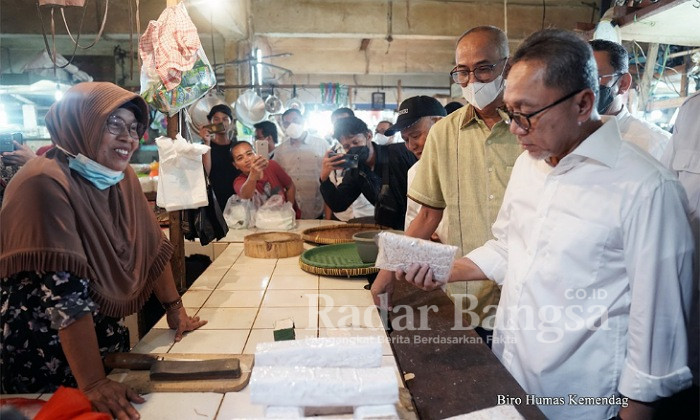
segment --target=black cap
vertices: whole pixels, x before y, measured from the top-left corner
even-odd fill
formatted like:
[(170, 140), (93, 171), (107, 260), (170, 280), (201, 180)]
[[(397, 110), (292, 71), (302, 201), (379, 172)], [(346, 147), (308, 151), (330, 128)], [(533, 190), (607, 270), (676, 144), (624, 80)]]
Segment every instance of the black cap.
[(417, 96), (406, 99), (402, 102), (398, 110), (398, 117), (395, 124), (385, 131), (385, 136), (390, 136), (410, 126), (423, 117), (439, 116), (444, 117), (447, 115), (445, 108), (434, 98), (427, 96)]
[(229, 117), (233, 122), (233, 115), (230, 107), (226, 105), (222, 104), (218, 104), (214, 106), (213, 106), (207, 116), (207, 118), (210, 122), (213, 117), (215, 113), (220, 112), (225, 114), (229, 116)]

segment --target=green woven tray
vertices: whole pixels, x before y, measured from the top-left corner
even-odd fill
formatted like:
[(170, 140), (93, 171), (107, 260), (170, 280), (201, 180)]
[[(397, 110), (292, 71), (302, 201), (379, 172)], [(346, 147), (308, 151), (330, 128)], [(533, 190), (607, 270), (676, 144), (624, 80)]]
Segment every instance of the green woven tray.
[(299, 263), (302, 270), (315, 274), (334, 276), (355, 276), (366, 275), (378, 272), (380, 270), (372, 265), (374, 263), (363, 263), (358, 255), (355, 242), (321, 246), (307, 250), (300, 256)]

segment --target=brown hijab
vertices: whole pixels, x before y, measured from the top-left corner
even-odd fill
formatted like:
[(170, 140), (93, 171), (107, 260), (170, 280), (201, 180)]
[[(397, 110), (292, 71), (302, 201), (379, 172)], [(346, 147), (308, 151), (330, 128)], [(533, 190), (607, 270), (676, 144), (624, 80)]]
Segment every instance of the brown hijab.
[[(172, 253), (172, 245), (164, 236), (146, 200), (134, 171), (127, 166), (124, 179), (114, 186), (101, 190), (68, 167), (67, 155), (55, 149), (47, 155), (30, 160), (8, 185), (0, 214), (0, 279), (24, 271), (65, 271), (90, 280), (91, 297), (100, 307), (100, 312), (113, 317), (122, 317), (137, 311), (152, 292), (155, 283), (162, 273)], [(142, 98), (111, 83), (80, 83), (67, 91), (61, 101), (54, 104), (45, 118), (53, 143), (74, 154), (80, 153), (94, 160), (102, 138), (108, 116), (125, 103), (131, 102), (141, 110), (140, 123), (148, 124), (148, 108)]]

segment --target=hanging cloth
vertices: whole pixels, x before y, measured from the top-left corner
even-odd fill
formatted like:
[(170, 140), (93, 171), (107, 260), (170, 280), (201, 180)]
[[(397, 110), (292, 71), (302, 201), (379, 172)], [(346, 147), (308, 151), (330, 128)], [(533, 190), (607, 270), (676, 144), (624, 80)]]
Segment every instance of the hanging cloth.
[(168, 91), (180, 85), (183, 71), (192, 69), (198, 57), (197, 52), (201, 45), (197, 29), (191, 20), (183, 3), (179, 3), (175, 6), (168, 7), (161, 14), (157, 21), (151, 21), (139, 42), (139, 53), (144, 65), (150, 69), (154, 69)]

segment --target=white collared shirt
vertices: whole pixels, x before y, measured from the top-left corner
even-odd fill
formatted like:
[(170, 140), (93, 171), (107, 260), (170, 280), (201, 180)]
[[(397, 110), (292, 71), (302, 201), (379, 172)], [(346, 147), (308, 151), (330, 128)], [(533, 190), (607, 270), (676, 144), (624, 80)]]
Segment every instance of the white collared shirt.
[(665, 150), (668, 145), (671, 134), (657, 126), (642, 119), (635, 117), (628, 111), (627, 107), (623, 105), (622, 109), (615, 117), (618, 123), (622, 139), (630, 142), (638, 146), (658, 160), (660, 160)]
[(516, 162), (497, 221), (492, 227), (495, 239), (467, 254), (488, 276), (503, 286), (496, 318), (493, 351), (528, 394), (543, 397), (563, 398), (564, 405), (538, 404), (547, 417), (601, 419), (614, 417), (620, 406), (604, 404), (574, 405), (580, 397), (611, 397), (620, 393), (632, 399), (652, 401), (690, 386), (691, 374), (686, 364), (687, 348), (685, 318), (689, 312), (693, 243), (684, 205), (685, 194), (675, 177), (650, 156), (620, 139), (615, 118), (609, 120), (553, 168), (523, 153)]
[(305, 132), (301, 139), (293, 142), (289, 139), (277, 146), (273, 160), (277, 161), (292, 179), (296, 188), (296, 202), (301, 211), (301, 219), (317, 219), (323, 212), (323, 199), (320, 192), (320, 184), (319, 180), (323, 158), (330, 145), (324, 140)]

